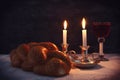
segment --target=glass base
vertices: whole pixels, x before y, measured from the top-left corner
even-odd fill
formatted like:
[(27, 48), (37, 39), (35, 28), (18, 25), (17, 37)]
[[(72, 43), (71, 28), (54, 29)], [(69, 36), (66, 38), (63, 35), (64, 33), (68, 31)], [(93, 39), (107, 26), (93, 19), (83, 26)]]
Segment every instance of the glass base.
[(99, 57), (94, 60), (103, 61), (109, 61), (109, 59), (105, 58), (104, 55), (99, 55)]

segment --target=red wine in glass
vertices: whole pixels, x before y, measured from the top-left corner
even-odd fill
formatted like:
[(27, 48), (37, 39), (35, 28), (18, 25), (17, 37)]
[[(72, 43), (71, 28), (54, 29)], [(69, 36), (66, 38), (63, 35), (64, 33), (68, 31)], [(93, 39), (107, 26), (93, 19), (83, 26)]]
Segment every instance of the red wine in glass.
[(103, 42), (105, 42), (105, 38), (109, 35), (110, 31), (110, 29), (111, 23), (109, 22), (93, 22), (93, 31), (97, 38), (98, 38), (99, 46), (99, 57), (97, 59), (101, 61), (108, 61), (108, 59), (106, 58), (104, 58), (103, 46)]
[(93, 29), (94, 33), (96, 36), (97, 37), (104, 37), (105, 38), (109, 35), (110, 31), (110, 27), (111, 23), (109, 22), (93, 22)]

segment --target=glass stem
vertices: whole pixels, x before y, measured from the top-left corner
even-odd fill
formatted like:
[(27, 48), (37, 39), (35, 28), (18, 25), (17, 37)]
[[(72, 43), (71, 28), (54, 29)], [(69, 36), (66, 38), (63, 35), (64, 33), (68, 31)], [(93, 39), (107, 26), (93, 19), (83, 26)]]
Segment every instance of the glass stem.
[(103, 42), (99, 42), (99, 55), (104, 55), (103, 48)]

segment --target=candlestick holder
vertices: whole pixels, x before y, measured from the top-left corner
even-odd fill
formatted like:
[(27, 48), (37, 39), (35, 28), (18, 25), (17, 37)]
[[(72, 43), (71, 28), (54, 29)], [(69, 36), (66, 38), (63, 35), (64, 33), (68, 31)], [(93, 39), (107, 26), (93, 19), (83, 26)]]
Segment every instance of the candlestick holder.
[(68, 51), (68, 48), (69, 44), (61, 44), (62, 48), (62, 52), (65, 53), (69, 52)]
[(88, 48), (91, 46), (80, 46), (82, 55), (81, 62), (82, 63), (90, 63), (91, 61), (88, 56)]
[(95, 60), (88, 54), (88, 48), (91, 46), (80, 46), (81, 50), (82, 56), (81, 56), (78, 54), (73, 50), (71, 50), (67, 52), (69, 57), (70, 57), (71, 61), (73, 65), (73, 67), (77, 67), (85, 69), (90, 68), (92, 68), (96, 66), (96, 65), (100, 62)]
[(88, 52), (88, 48), (91, 46), (80, 46), (82, 55), (82, 59), (81, 57), (79, 61), (79, 58), (74, 61), (74, 65), (77, 67), (87, 69), (88, 68), (92, 68), (96, 66), (99, 62), (94, 60), (89, 57)]

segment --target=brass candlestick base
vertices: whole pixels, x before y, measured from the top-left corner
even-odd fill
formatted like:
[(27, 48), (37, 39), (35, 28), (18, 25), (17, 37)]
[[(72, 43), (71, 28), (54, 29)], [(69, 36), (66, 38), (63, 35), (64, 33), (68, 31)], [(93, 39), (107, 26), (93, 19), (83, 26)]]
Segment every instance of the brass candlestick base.
[(82, 55), (81, 62), (82, 63), (90, 63), (91, 61), (88, 56), (88, 48), (91, 46), (80, 46)]
[(68, 48), (69, 44), (64, 44), (60, 45), (62, 46), (62, 51), (63, 53), (67, 53), (68, 52)]

